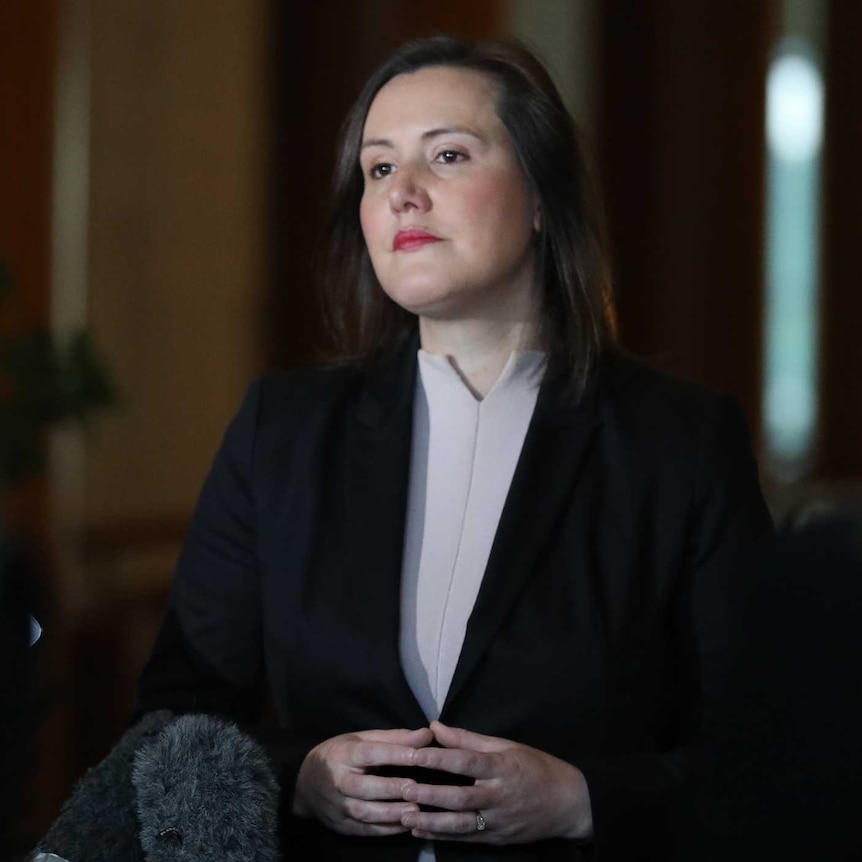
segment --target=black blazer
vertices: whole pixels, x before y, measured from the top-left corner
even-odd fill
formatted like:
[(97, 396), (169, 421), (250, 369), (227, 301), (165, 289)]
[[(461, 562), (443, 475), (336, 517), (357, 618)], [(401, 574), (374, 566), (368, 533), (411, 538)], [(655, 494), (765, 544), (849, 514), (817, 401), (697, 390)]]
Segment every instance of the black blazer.
[[(439, 843), (437, 859), (573, 860), (597, 851), (600, 860), (668, 858), (670, 814), (698, 761), (693, 753), (716, 670), (725, 660), (733, 596), (730, 584), (707, 565), (718, 551), (755, 539), (771, 529), (741, 413), (732, 400), (664, 377), (630, 360), (608, 356), (576, 406), (553, 375), (543, 382), (441, 718), (445, 723), (530, 744), (577, 765), (587, 777), (596, 833), (591, 850), (560, 840), (503, 848)], [(262, 689), (268, 683), (282, 729), (269, 738), (282, 772), (286, 810), (298, 767), (310, 747), (333, 735), (362, 729), (424, 726), (427, 722), (403, 675), (399, 660), (399, 593), (416, 365), (415, 340), (390, 360), (365, 371), (354, 367), (319, 368), (266, 379), (252, 386), (226, 436), (204, 486), (178, 568), (168, 617), (141, 681), (137, 709), (201, 710), (227, 714), (247, 723), (258, 720)], [(408, 835), (384, 839), (346, 838), (284, 814), (288, 858), (414, 861), (420, 844)]]

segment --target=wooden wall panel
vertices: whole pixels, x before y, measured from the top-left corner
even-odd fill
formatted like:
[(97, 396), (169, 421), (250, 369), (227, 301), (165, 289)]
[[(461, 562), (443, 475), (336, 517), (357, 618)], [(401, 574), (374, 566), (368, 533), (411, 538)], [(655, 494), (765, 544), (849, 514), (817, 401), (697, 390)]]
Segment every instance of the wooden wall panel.
[[(0, 5), (0, 257), (10, 269), (16, 288), (15, 296), (0, 304), (0, 337), (25, 332), (37, 325), (48, 325), (50, 300), (51, 250), (51, 200), (53, 87), (56, 11), (53, 0), (35, 3), (28, 0), (4, 0)], [(14, 529), (42, 537), (47, 535), (47, 495), (43, 481), (32, 481), (5, 498), (4, 515)]]
[(832, 0), (828, 8), (828, 28), (826, 58), (826, 111), (823, 256), (824, 274), (821, 313), (822, 320), (820, 379), (821, 421), (817, 466), (818, 477), (833, 481), (862, 482), (862, 309), (862, 157), (862, 57), (856, 36), (862, 33), (862, 5), (854, 0)]
[(266, 161), (265, 48), (268, 20), (265, 0), (235, 0), (221, 4), (218, 15), (205, 3), (164, 0), (92, 0), (90, 15), (90, 170), (88, 236), (88, 320), (98, 344), (114, 369), (122, 395), (120, 407), (97, 418), (87, 441), (86, 525), (99, 529), (115, 522), (185, 517), (191, 510), (223, 432), (251, 379), (259, 374), (257, 312), (266, 279)]
[(673, 373), (736, 394), (756, 427), (759, 417), (762, 296), (764, 90), (770, 40), (770, 3), (765, 0), (744, 4), (707, 4), (676, 0), (643, 3), (609, 0), (603, 4), (601, 131), (599, 151), (615, 267), (622, 336), (627, 347)]

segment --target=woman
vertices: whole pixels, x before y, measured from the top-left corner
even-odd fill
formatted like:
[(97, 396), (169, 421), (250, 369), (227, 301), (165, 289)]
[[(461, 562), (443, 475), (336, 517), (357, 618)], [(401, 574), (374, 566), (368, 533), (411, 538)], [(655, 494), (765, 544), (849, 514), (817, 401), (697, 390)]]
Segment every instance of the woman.
[(203, 491), (175, 579), (171, 609), (140, 687), (138, 707), (220, 712), (251, 724), (258, 719), (261, 690), (268, 683), (282, 727), (271, 749), (281, 772), (286, 850), (302, 858), (399, 860), (520, 859), (666, 859), (670, 817), (693, 772), (710, 668), (725, 654), (720, 612), (729, 592), (706, 573), (715, 553), (770, 530), (743, 421), (731, 401), (661, 377), (614, 352), (608, 280), (598, 230), (589, 207), (574, 127), (545, 71), (523, 48), (436, 38), (405, 45), (373, 75), (348, 117), (339, 151), (323, 289), (328, 321), (346, 362), (256, 383), (229, 429)]

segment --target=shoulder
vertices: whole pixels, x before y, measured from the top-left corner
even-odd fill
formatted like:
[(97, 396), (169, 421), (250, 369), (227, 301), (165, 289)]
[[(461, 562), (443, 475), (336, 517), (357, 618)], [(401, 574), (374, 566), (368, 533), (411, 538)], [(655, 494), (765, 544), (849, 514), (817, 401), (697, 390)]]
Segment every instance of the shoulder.
[(258, 427), (278, 426), (311, 420), (315, 416), (328, 415), (340, 405), (350, 400), (362, 385), (363, 371), (359, 366), (345, 363), (310, 367), (270, 373), (256, 380), (249, 386), (239, 410), (237, 420), (246, 422)]
[(644, 363), (621, 354), (612, 354), (605, 359), (598, 372), (597, 396), (601, 418), (621, 431), (626, 431), (647, 443), (661, 444), (662, 448), (682, 446), (719, 435), (727, 433), (748, 438), (747, 424), (737, 400), (726, 393), (717, 392), (654, 370)]
[(726, 537), (748, 541), (771, 533), (771, 520), (760, 487), (757, 466), (744, 413), (733, 397), (667, 376), (627, 357), (614, 356), (601, 368), (598, 388), (600, 433), (604, 460), (625, 489), (644, 488), (655, 505), (670, 502), (683, 520), (682, 504), (699, 525), (693, 551), (695, 560), (704, 561)]
[(257, 380), (253, 386), (259, 389), (259, 396), (262, 402), (268, 409), (277, 410), (282, 407), (305, 405), (314, 406), (336, 401), (347, 396), (361, 384), (364, 377), (363, 368), (357, 364), (340, 363), (305, 367), (287, 371), (273, 372)]
[(282, 446), (286, 441), (302, 439), (326, 425), (357, 389), (362, 373), (359, 368), (349, 365), (331, 365), (271, 373), (256, 380), (249, 386), (232, 420), (225, 431), (220, 452), (222, 457), (247, 462), (256, 460), (256, 453), (267, 452), (274, 446)]
[(291, 424), (298, 422), (308, 429), (323, 429), (327, 423), (339, 423), (351, 416), (374, 427), (411, 403), (415, 383), (417, 338), (409, 338), (395, 351), (361, 362), (345, 362), (295, 370), (268, 376), (253, 386), (246, 400), (254, 402), (261, 428), (286, 422)]
[(760, 496), (757, 467), (747, 423), (741, 407), (733, 397), (662, 374), (635, 360), (619, 355), (608, 358), (600, 369), (597, 390), (600, 435), (606, 458), (628, 474), (655, 479), (668, 487), (687, 488), (696, 496), (737, 484), (746, 486), (742, 496)]

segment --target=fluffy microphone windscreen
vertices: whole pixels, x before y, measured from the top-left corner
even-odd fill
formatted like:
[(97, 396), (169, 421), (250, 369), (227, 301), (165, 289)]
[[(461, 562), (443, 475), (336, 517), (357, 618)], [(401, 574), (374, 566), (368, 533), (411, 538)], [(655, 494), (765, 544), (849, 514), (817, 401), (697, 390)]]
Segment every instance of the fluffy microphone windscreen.
[(137, 862), (144, 859), (138, 836), (138, 825), (131, 774), (135, 753), (140, 746), (160, 732), (175, 716), (171, 711), (161, 710), (147, 714), (135, 725), (126, 732), (108, 756), (84, 775), (47, 834), (38, 844), (38, 851), (55, 854), (72, 862)]
[(277, 835), (278, 785), (268, 756), (261, 746), (230, 723), (207, 715), (185, 715), (175, 720), (137, 752), (132, 779), (136, 790), (141, 842), (148, 862), (275, 862), (279, 859)]

